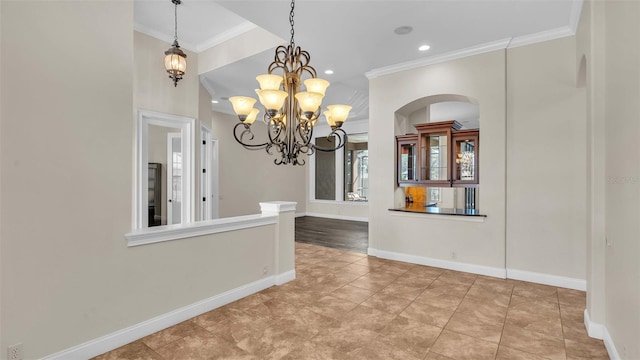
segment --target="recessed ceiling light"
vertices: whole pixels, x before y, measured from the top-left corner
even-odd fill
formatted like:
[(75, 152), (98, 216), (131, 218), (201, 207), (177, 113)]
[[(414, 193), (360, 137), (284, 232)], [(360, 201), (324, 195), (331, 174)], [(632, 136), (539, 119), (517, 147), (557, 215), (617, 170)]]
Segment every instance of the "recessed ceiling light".
[(220, 102), (217, 100), (212, 100), (211, 102), (214, 104), (218, 104)]
[(329, 69), (327, 70), (325, 70), (324, 73), (328, 75), (330, 75), (334, 74), (334, 71)]
[(430, 49), (430, 46), (428, 45), (422, 45), (417, 49), (420, 51), (426, 51)]
[(413, 29), (411, 26), (400, 26), (394, 30), (394, 33), (400, 35), (405, 35), (411, 33)]

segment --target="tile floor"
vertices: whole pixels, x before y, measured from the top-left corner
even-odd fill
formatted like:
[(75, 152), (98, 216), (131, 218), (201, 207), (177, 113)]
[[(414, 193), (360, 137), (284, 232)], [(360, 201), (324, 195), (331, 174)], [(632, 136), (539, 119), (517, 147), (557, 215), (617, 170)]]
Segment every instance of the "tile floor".
[(380, 259), (358, 253), (306, 244), (296, 243), (296, 280), (281, 286), (273, 287), (154, 334), (95, 358), (103, 359), (400, 359), (405, 360), (422, 359), (435, 360), (458, 359), (608, 359), (603, 342), (587, 337), (583, 323), (585, 292), (510, 280), (504, 280), (436, 268)]

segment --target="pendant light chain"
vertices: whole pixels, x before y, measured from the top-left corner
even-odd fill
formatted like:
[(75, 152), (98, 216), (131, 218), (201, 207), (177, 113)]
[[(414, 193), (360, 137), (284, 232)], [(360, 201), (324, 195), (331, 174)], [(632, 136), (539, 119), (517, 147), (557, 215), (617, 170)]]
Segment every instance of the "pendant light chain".
[(174, 31), (174, 41), (178, 42), (177, 41), (178, 38), (177, 33), (178, 26), (177, 25), (177, 9), (179, 1), (174, 1), (175, 8), (174, 13), (174, 26), (175, 24)]
[(291, 3), (291, 8), (289, 18), (290, 23), (291, 27), (290, 34), (291, 32), (291, 36), (290, 45), (293, 47), (291, 48), (295, 48), (294, 33), (295, 33), (294, 28), (294, 16), (295, 0), (292, 0)]

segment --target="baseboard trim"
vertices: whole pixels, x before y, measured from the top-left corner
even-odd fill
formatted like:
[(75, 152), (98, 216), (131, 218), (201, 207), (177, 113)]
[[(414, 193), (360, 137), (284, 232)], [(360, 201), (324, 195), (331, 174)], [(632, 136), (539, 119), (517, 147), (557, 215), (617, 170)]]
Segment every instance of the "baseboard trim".
[(506, 278), (506, 269), (450, 261), (401, 253), (380, 250), (372, 248), (368, 248), (368, 253), (369, 255), (391, 260), (396, 260), (416, 264), (431, 266), (453, 270), (466, 272), (500, 278)]
[(341, 220), (356, 221), (363, 222), (367, 222), (370, 220), (366, 217), (359, 217), (349, 216), (330, 214), (318, 213), (314, 213), (306, 212), (303, 216), (317, 217), (334, 219)]
[(295, 270), (292, 270), (276, 275), (275, 280), (275, 285), (282, 285), (288, 282), (295, 280), (296, 276), (296, 274)]
[(507, 278), (512, 279), (560, 287), (584, 291), (586, 291), (586, 280), (566, 277), (547, 274), (511, 269), (507, 269)]
[(607, 327), (603, 326), (604, 331), (603, 332), (603, 342), (611, 360), (620, 360), (621, 358), (609, 333)]
[(295, 269), (277, 276), (271, 276), (236, 288), (175, 310), (101, 337), (89, 341), (43, 358), (45, 360), (88, 359), (112, 350), (169, 327), (189, 319), (270, 287), (278, 283), (282, 284), (295, 278)]
[(603, 340), (604, 336), (604, 326), (601, 324), (596, 323), (591, 321), (587, 308), (584, 311), (584, 322), (587, 332), (590, 337), (598, 339)]

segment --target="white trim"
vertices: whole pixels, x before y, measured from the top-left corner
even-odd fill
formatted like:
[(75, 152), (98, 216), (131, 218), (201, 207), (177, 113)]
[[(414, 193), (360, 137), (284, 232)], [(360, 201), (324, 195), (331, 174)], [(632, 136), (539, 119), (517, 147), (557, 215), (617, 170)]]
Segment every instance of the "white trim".
[(195, 49), (198, 53), (209, 49), (245, 33), (254, 29), (258, 27), (258, 26), (248, 21), (246, 21), (225, 31), (211, 38), (196, 45)]
[(112, 350), (179, 323), (260, 291), (276, 284), (276, 276), (269, 277), (252, 282), (200, 301), (177, 309), (131, 326), (81, 344), (43, 358), (45, 360), (88, 359)]
[(469, 222), (473, 222), (482, 223), (486, 222), (486, 217), (484, 216), (453, 215), (436, 214), (424, 213), (415, 213), (403, 211), (394, 211), (392, 210), (388, 212), (392, 216), (409, 217), (425, 219), (434, 220), (460, 221)]
[(155, 243), (217, 233), (256, 227), (267, 225), (276, 224), (278, 220), (277, 215), (268, 215), (257, 214), (250, 215), (201, 221), (192, 223), (152, 227), (150, 228), (137, 229), (125, 235), (129, 247)]
[(369, 247), (368, 250), (368, 255), (391, 260), (395, 260), (410, 263), (430, 266), (472, 273), (505, 279), (506, 273), (505, 269), (465, 263), (456, 262), (438, 259), (407, 254), (380, 250)]
[(370, 80), (381, 76), (395, 73), (416, 68), (448, 61), (485, 53), (493, 51), (505, 49), (512, 38), (508, 38), (488, 43), (450, 52), (443, 54), (411, 61), (385, 67), (374, 69), (366, 73), (365, 76)]
[(317, 217), (341, 220), (358, 221), (363, 222), (367, 222), (370, 220), (366, 217), (360, 217), (350, 216), (331, 214), (320, 213), (307, 212), (302, 215), (303, 216)]
[(295, 269), (280, 274), (275, 276), (275, 285), (282, 285), (288, 282), (295, 280), (296, 276), (296, 274)]
[(565, 37), (574, 35), (576, 30), (573, 30), (568, 26), (557, 28), (544, 31), (538, 33), (530, 34), (518, 37), (513, 38), (509, 45), (506, 47), (509, 49), (522, 46), (534, 44), (557, 39)]
[(569, 26), (573, 34), (577, 33), (577, 28), (579, 24), (580, 17), (583, 5), (583, 0), (572, 0), (572, 4), (570, 16)]
[(278, 201), (271, 201), (269, 202), (260, 202), (261, 212), (275, 212), (279, 213), (282, 212), (295, 211), (297, 202)]
[(621, 358), (615, 346), (615, 344), (611, 336), (606, 327), (602, 327), (604, 328), (603, 339), (603, 341), (608, 353), (611, 360), (620, 360)]
[[(134, 22), (134, 27), (133, 25), (134, 30), (157, 39), (167, 43), (167, 47), (170, 47), (174, 40), (174, 38), (172, 35), (168, 35), (138, 23)], [(187, 50), (195, 53), (197, 48), (196, 44), (189, 43), (179, 39), (180, 49)]]
[(604, 336), (604, 326), (601, 324), (596, 323), (591, 321), (588, 311), (588, 309), (584, 309), (584, 322), (587, 332), (590, 337), (602, 340)]
[(154, 125), (181, 129), (182, 139), (182, 148), (188, 150), (183, 153), (184, 170), (183, 185), (184, 193), (183, 208), (188, 210), (181, 215), (183, 223), (191, 222), (195, 205), (192, 199), (195, 186), (191, 170), (195, 168), (194, 144), (195, 134), (195, 119), (187, 117), (139, 109), (138, 108), (136, 126), (135, 162), (134, 215), (133, 229), (143, 229), (148, 227), (148, 188), (148, 125)]
[(512, 279), (560, 287), (584, 291), (586, 291), (586, 280), (547, 274), (513, 269), (507, 269), (507, 278)]

